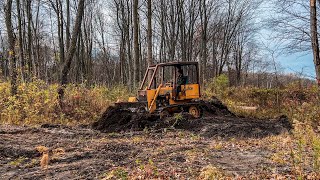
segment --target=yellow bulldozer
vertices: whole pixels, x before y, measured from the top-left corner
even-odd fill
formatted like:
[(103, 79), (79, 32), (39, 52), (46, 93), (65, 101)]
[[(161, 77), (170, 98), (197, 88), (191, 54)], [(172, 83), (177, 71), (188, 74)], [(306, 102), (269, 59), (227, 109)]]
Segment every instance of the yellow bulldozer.
[(196, 118), (202, 117), (203, 108), (203, 104), (200, 98), (200, 94), (199, 73), (198, 62), (171, 62), (167, 63), (161, 63), (154, 65), (148, 67), (136, 97), (130, 97), (128, 102), (119, 102), (115, 105), (124, 109), (128, 109), (134, 112), (140, 112), (159, 113), (161, 117), (166, 117), (178, 112), (187, 112)]

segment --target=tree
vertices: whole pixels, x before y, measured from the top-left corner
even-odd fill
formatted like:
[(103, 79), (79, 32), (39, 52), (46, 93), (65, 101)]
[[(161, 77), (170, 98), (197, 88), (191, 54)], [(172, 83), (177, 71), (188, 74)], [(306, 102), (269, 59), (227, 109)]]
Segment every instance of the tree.
[(20, 6), (20, 0), (16, 0), (17, 9), (18, 25), (19, 42), (19, 54), (21, 66), (21, 77), (23, 81), (26, 79), (25, 70), (25, 62), (23, 50), (23, 44), (22, 27), (22, 22)]
[(27, 44), (28, 62), (28, 78), (31, 78), (33, 73), (34, 67), (33, 69), (33, 64), (35, 64), (31, 61), (33, 61), (32, 54), (32, 42), (33, 38), (32, 29), (32, 10), (31, 5), (32, 1), (30, 0), (26, 0), (26, 12), (28, 25), (27, 28)]
[(76, 50), (76, 47), (78, 36), (81, 30), (81, 24), (84, 12), (85, 6), (85, 0), (80, 0), (78, 4), (78, 9), (74, 27), (72, 34), (70, 46), (67, 53), (66, 60), (66, 61), (63, 66), (61, 73), (61, 77), (60, 84), (61, 86), (58, 91), (60, 101), (61, 100), (62, 100), (64, 96), (64, 86), (67, 84), (68, 80), (68, 74), (70, 70), (71, 64), (74, 54)]
[[(60, 83), (62, 88), (67, 83), (76, 83), (95, 84), (111, 86), (119, 83), (124, 84), (131, 90), (136, 87), (147, 67), (155, 62), (184, 61), (198, 61), (201, 69), (201, 79), (204, 83), (209, 78), (228, 72), (232, 77), (236, 75), (235, 81), (243, 80), (244, 70), (251, 66), (253, 56), (249, 46), (254, 42), (256, 31), (251, 30), (256, 19), (249, 17), (248, 14), (258, 14), (253, 11), (261, 0), (254, 1), (246, 0), (199, 0), (160, 0), (156, 1), (148, 0), (115, 0), (111, 1), (95, 0), (86, 0), (85, 8), (82, 19), (77, 25), (79, 19), (76, 14), (80, 13), (82, 1), (78, 0), (49, 0), (45, 1), (37, 0), (15, 0), (12, 4), (16, 5), (12, 10), (12, 26), (16, 28), (17, 39), (14, 45), (17, 59), (16, 68), (23, 80), (31, 81), (35, 78), (43, 80), (49, 83)], [(0, 62), (4, 78), (9, 77), (8, 73), (11, 68), (12, 63), (8, 61), (7, 53), (0, 53), (4, 60)], [(0, 40), (2, 52), (8, 51), (8, 42), (2, 40), (3, 34)], [(5, 12), (1, 8), (0, 13), (5, 17)], [(59, 93), (63, 98), (63, 90)], [(0, 1), (0, 5), (7, 3)]]
[(148, 0), (147, 5), (148, 12), (147, 19), (148, 17), (147, 31), (148, 47), (148, 64), (149, 66), (153, 64), (152, 53), (152, 13), (151, 4), (151, 0)]
[[(152, 11), (151, 0), (147, 0), (147, 42), (148, 46), (147, 57), (148, 66), (149, 66), (153, 65), (152, 48)], [(154, 71), (151, 71), (149, 74), (149, 78), (153, 77), (152, 76), (152, 73), (150, 73)]]
[(271, 16), (268, 20), (267, 26), (272, 30), (272, 40), (280, 45), (281, 45), (283, 52), (293, 53), (302, 52), (310, 52), (311, 48), (310, 22), (310, 8), (308, 5), (307, 1), (303, 0), (288, 1), (286, 0), (273, 0), (272, 3), (273, 5), (271, 11)]
[(11, 93), (12, 95), (16, 95), (17, 93), (17, 86), (16, 82), (17, 80), (16, 63), (15, 46), (15, 36), (12, 24), (11, 14), (12, 10), (12, 0), (7, 0), (7, 2), (5, 8), (5, 22), (7, 30), (8, 42), (9, 60), (11, 67), (10, 66), (11, 72)]
[(316, 73), (316, 77), (318, 85), (319, 87), (320, 85), (320, 62), (319, 49), (319, 45), (317, 27), (317, 15), (316, 4), (316, 0), (310, 0), (310, 22), (311, 36), (311, 40), (313, 55), (314, 62)]
[[(320, 86), (319, 78), (320, 80), (320, 65), (319, 48), (317, 14), (318, 9), (316, 0), (310, 0), (309, 4), (304, 0), (289, 1), (283, 0), (273, 0), (274, 8), (274, 16), (269, 20), (269, 24), (276, 33), (275, 33), (274, 37), (287, 53), (291, 53), (304, 52), (309, 53), (311, 49), (313, 54), (313, 58), (316, 74), (316, 78)], [(320, 3), (320, 1), (317, 2)]]
[(200, 63), (201, 61), (200, 68), (200, 82), (203, 82), (205, 78), (207, 62), (207, 34), (208, 16), (208, 12), (207, 8), (208, 8), (206, 4), (206, 0), (201, 0), (200, 3), (200, 12), (201, 30), (201, 39), (200, 58)]
[(134, 56), (134, 87), (137, 87), (137, 83), (139, 80), (139, 45), (139, 41), (138, 36), (139, 32), (138, 25), (138, 0), (133, 0), (133, 32)]

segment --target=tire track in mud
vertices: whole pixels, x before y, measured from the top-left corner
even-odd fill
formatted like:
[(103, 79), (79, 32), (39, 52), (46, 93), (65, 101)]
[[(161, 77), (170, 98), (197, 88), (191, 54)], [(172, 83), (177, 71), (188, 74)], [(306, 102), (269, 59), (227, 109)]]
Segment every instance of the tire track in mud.
[[(196, 178), (203, 167), (212, 164), (220, 168), (232, 176), (238, 175), (255, 174), (265, 169), (265, 166), (273, 166), (268, 158), (272, 152), (263, 148), (256, 148), (249, 150), (243, 150), (232, 146), (226, 149), (212, 148), (212, 142), (221, 143), (225, 143), (228, 141), (214, 136), (199, 135), (202, 133), (200, 128), (193, 131), (185, 131), (182, 126), (181, 129), (168, 129), (167, 132), (151, 132), (133, 131), (126, 133), (113, 133), (109, 134), (82, 127), (72, 127), (56, 125), (44, 125), (40, 127), (0, 126), (0, 149), (5, 151), (0, 152), (0, 173), (4, 179), (16, 178), (27, 179), (42, 179), (46, 178), (53, 179), (100, 179), (116, 167), (125, 167), (129, 172), (138, 170), (141, 165), (148, 164), (151, 160), (157, 167), (157, 172), (167, 175), (168, 178), (185, 177)], [(44, 145), (50, 149), (59, 148), (64, 148), (66, 154), (56, 157), (52, 156), (47, 170), (41, 170), (39, 163), (41, 156), (34, 148), (40, 145)], [(213, 121), (208, 118), (203, 121)], [(136, 164), (140, 162), (143, 164)], [(221, 120), (217, 119), (221, 123)]]

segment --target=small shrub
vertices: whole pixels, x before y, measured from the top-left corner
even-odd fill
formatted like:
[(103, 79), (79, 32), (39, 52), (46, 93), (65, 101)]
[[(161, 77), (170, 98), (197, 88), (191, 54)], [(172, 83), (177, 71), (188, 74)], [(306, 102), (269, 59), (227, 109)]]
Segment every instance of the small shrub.
[(313, 167), (315, 171), (319, 172), (320, 170), (320, 138), (319, 136), (315, 136), (312, 138), (312, 142), (313, 156)]
[(213, 165), (209, 165), (201, 169), (201, 172), (198, 178), (200, 180), (200, 179), (203, 180), (221, 179), (225, 176), (223, 172), (217, 168), (212, 166)]
[(227, 94), (227, 89), (229, 85), (229, 80), (227, 76), (223, 74), (219, 76), (214, 78), (210, 81), (209, 82), (206, 88), (205, 94), (209, 96), (213, 96), (213, 95), (217, 96), (221, 98), (225, 98), (228, 93)]
[(172, 126), (173, 128), (177, 125), (179, 124), (179, 121), (180, 123), (183, 119), (184, 120), (183, 114), (181, 113), (176, 113), (173, 118), (174, 120), (174, 122)]
[(112, 172), (107, 173), (103, 179), (104, 180), (116, 179), (127, 180), (128, 178), (128, 172), (123, 168), (118, 168), (111, 171)]
[(20, 166), (23, 162), (27, 160), (29, 158), (22, 157), (20, 157), (15, 160), (8, 163), (9, 165), (14, 166)]

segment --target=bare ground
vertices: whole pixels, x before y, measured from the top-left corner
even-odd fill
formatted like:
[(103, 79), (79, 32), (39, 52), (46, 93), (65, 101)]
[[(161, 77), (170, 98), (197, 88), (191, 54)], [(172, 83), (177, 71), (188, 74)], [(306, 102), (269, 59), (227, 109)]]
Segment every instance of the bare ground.
[[(217, 116), (200, 119), (183, 119), (179, 120), (169, 119), (164, 122), (172, 125), (165, 128), (161, 127), (154, 129), (145, 127), (143, 131), (129, 130), (119, 130), (115, 132), (104, 133), (85, 126), (71, 127), (59, 125), (51, 125), (47, 124), (40, 127), (35, 127), (4, 125), (0, 125), (0, 173), (2, 179), (102, 179), (106, 177), (135, 179), (134, 178), (148, 179), (152, 178), (169, 179), (195, 179), (202, 175), (207, 167), (215, 167), (218, 174), (222, 174), (227, 177), (270, 178), (280, 175), (289, 177), (292, 168), (289, 163), (274, 161), (274, 155), (281, 152), (284, 148), (288, 148), (287, 140), (291, 138), (289, 124), (285, 117), (271, 120), (259, 120), (229, 116)], [(36, 147), (42, 145), (52, 149), (61, 148), (65, 150), (64, 154), (56, 155), (50, 151), (50, 162), (47, 169), (40, 169), (39, 160), (42, 155), (36, 151)]]

